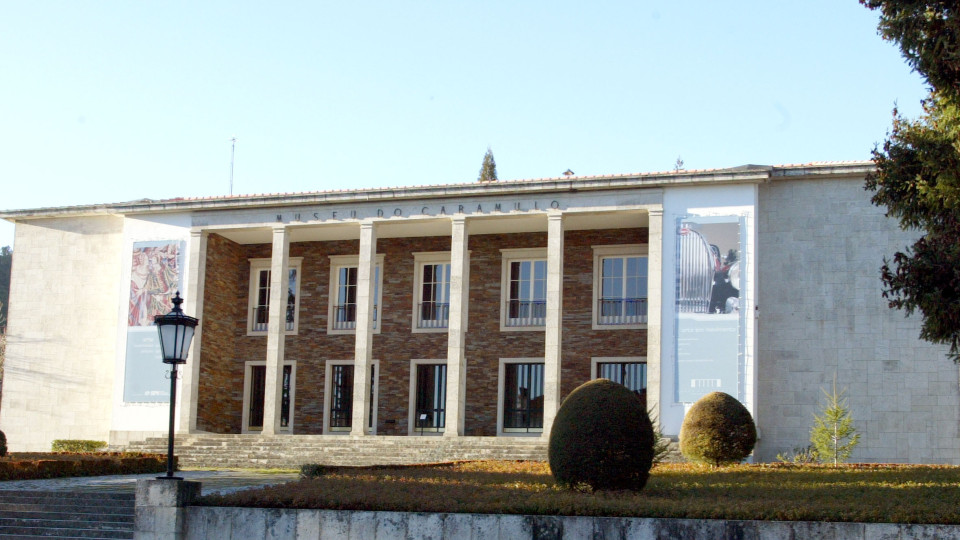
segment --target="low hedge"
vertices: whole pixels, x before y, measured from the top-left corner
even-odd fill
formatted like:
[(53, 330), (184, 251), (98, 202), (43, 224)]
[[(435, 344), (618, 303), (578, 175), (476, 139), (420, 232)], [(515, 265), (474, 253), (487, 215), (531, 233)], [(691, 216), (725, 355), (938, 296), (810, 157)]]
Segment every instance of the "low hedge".
[(51, 448), (52, 452), (72, 452), (77, 453), (98, 452), (106, 449), (108, 445), (106, 441), (88, 440), (57, 439), (52, 441)]
[[(166, 471), (166, 456), (155, 454), (123, 453), (51, 453), (13, 454), (0, 461), (0, 480), (22, 480), (86, 476), (156, 473)], [(177, 464), (175, 456), (174, 469)]]

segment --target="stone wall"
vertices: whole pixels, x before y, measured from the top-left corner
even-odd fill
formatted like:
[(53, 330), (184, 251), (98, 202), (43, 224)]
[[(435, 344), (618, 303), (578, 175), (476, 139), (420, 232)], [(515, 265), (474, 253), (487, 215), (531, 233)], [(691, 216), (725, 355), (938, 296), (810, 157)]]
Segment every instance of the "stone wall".
[[(266, 359), (266, 336), (247, 336), (246, 312), (251, 258), (270, 258), (270, 244), (238, 245), (211, 234), (208, 250), (203, 342), (198, 413), (200, 430), (240, 432), (244, 361)], [(499, 358), (544, 356), (544, 331), (500, 332), (500, 302), (501, 248), (546, 247), (546, 233), (470, 236), (470, 310), (466, 341), (467, 375), (466, 430), (468, 435), (496, 435)], [(376, 251), (384, 256), (381, 332), (373, 338), (373, 358), (380, 362), (377, 434), (386, 435), (407, 435), (411, 359), (446, 359), (447, 333), (412, 333), (412, 296), (415, 276), (413, 252), (450, 251), (450, 237), (379, 238)], [(327, 331), (331, 255), (352, 255), (359, 252), (358, 241), (292, 242), (289, 256), (302, 258), (298, 333), (285, 337), (285, 360), (297, 362), (294, 410), (294, 433), (317, 434), (322, 432), (326, 360), (352, 360), (355, 343), (354, 335), (329, 335)], [(599, 231), (568, 231), (565, 236), (563, 375), (563, 394), (589, 379), (591, 356), (645, 356), (646, 330), (592, 330), (593, 244), (646, 243), (647, 229), (619, 229)], [(212, 316), (221, 322), (216, 327), (206, 323)]]
[(820, 388), (829, 388), (836, 373), (838, 389), (844, 387), (857, 429), (864, 435), (851, 460), (879, 462), (960, 463), (958, 368), (945, 355), (946, 349), (918, 340), (920, 317), (905, 318), (904, 312), (888, 309), (878, 274), (884, 258), (912, 243), (912, 236), (899, 230), (897, 223), (871, 204), (861, 179), (778, 179), (761, 187), (758, 224), (759, 335), (758, 354), (758, 425), (762, 435), (755, 454), (761, 460), (773, 460), (778, 452), (809, 444), (809, 430), (823, 396)]
[(9, 316), (0, 427), (6, 435), (10, 451), (49, 451), (51, 439), (79, 439), (108, 440), (117, 348), (118, 305), (126, 305), (127, 299), (120, 297), (120, 267), (132, 264), (122, 257), (122, 219), (115, 217), (84, 217), (20, 221), (16, 227), (16, 249), (12, 268)]

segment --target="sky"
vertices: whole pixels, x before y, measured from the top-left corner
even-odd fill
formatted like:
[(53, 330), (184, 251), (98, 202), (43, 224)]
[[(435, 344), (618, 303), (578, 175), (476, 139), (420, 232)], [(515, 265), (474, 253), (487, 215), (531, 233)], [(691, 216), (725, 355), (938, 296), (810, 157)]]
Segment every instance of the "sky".
[[(500, 180), (556, 177), (569, 168), (580, 176), (673, 170), (679, 157), (687, 169), (868, 159), (889, 128), (895, 103), (908, 118), (918, 116), (927, 85), (904, 62), (897, 47), (876, 35), (877, 15), (853, 0), (757, 1), (437, 1), (341, 2), (20, 1), (0, 0), (0, 210), (117, 202), (139, 199), (228, 195), (230, 191), (231, 139), (235, 137), (233, 188), (235, 194), (289, 192), (475, 182), (487, 147), (493, 150)], [(14, 225), (0, 220), (0, 246), (14, 245)]]

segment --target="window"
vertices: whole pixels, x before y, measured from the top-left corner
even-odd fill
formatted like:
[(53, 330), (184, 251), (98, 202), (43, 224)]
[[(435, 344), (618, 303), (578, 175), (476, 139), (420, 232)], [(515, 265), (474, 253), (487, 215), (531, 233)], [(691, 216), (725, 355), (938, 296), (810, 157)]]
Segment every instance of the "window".
[(615, 246), (594, 246), (594, 329), (627, 328), (644, 328), (647, 322), (648, 293), (647, 288), (648, 262), (645, 245), (617, 245)]
[(646, 359), (641, 357), (603, 357), (591, 359), (593, 378), (606, 378), (623, 385), (639, 396), (646, 407), (647, 375), (647, 368)]
[(447, 366), (445, 360), (411, 360), (411, 395), (409, 429), (410, 435), (419, 435), (438, 434), (443, 432), (445, 427), (445, 411), (447, 376)]
[(541, 433), (543, 425), (544, 387), (544, 364), (542, 359), (501, 359), (500, 372), (500, 406), (498, 410), (500, 433), (522, 434), (529, 433)]
[(432, 332), (445, 332), (449, 324), (451, 273), (450, 252), (419, 252), (414, 254), (415, 264), (415, 274), (413, 298), (413, 333)]
[[(266, 391), (266, 363), (262, 361), (248, 361), (245, 365), (245, 380), (242, 419), (243, 433), (262, 431), (263, 427), (265, 395)], [(295, 363), (285, 361), (281, 383), (280, 423), (278, 427), (281, 431), (292, 432), (292, 417), (291, 410), (294, 396), (295, 382)]]
[[(354, 366), (352, 360), (332, 360), (327, 362), (325, 382), (325, 398), (324, 433), (350, 433), (352, 426), (354, 375)], [(377, 406), (378, 384), (378, 360), (372, 360), (370, 374), (371, 379), (370, 390), (370, 409), (367, 430), (370, 434), (375, 433)]]
[(501, 330), (524, 329), (539, 330), (545, 326), (546, 316), (546, 282), (547, 272), (546, 251), (543, 247), (534, 249), (501, 249), (503, 259), (502, 282), (502, 307)]
[[(248, 299), (248, 335), (261, 335), (267, 332), (269, 320), (269, 305), (271, 274), (271, 259), (250, 259), (250, 281)], [(290, 334), (296, 334), (298, 326), (299, 288), (299, 280), (302, 258), (289, 258), (289, 266), (287, 304), (285, 312), (285, 333)]]
[[(351, 256), (331, 256), (330, 299), (328, 318), (328, 333), (335, 334), (346, 334), (355, 332), (357, 319), (357, 296), (359, 281), (358, 255)], [(378, 255), (373, 279), (374, 283), (373, 329), (375, 333), (379, 333), (379, 312), (378, 308), (381, 302), (383, 255)]]

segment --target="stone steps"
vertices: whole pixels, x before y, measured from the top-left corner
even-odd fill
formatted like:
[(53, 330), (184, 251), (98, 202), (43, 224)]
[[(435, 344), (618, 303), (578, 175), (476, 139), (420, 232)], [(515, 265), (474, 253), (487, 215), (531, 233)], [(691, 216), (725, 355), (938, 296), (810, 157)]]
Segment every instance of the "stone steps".
[[(484, 459), (547, 461), (547, 442), (538, 438), (510, 437), (462, 437), (458, 438), (428, 437), (376, 436), (358, 437), (338, 435), (281, 435), (275, 436), (224, 434), (177, 435), (175, 452), (181, 467), (238, 468), (299, 468), (301, 464), (316, 463), (335, 466), (352, 465), (389, 465)], [(123, 450), (166, 454), (166, 438), (149, 438), (144, 441), (132, 443)], [(676, 444), (673, 440), (667, 461), (681, 461)]]
[(0, 538), (133, 538), (135, 513), (134, 494), (83, 492), (48, 492), (21, 490), (0, 490)]

